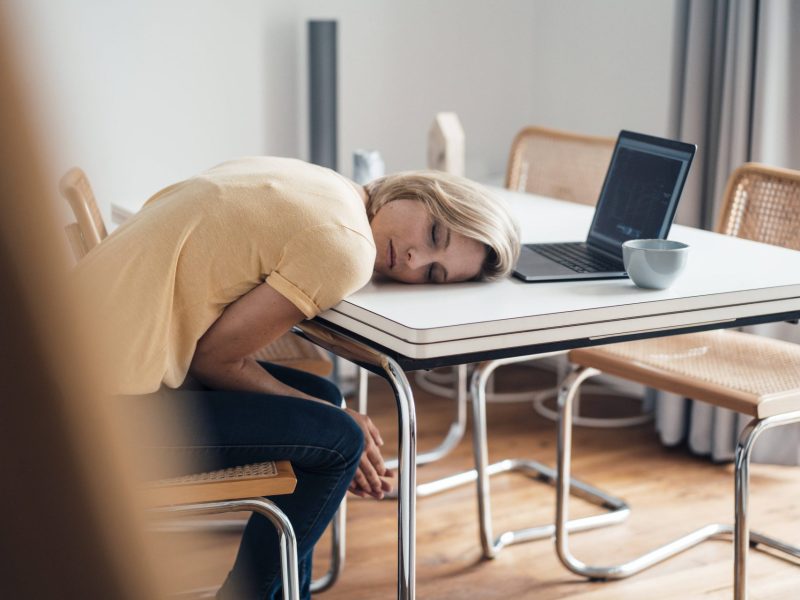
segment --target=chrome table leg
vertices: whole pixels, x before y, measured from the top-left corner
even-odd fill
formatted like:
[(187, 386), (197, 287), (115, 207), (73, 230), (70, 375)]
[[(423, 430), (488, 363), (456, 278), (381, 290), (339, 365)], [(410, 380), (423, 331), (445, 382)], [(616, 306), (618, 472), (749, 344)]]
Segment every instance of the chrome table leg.
[[(444, 439), (437, 447), (425, 452), (418, 453), (416, 459), (417, 466), (430, 463), (439, 460), (451, 452), (460, 442), (463, 438), (466, 430), (467, 400), (467, 365), (458, 365), (457, 372), (456, 418), (451, 424), (449, 430)], [(367, 411), (367, 371), (360, 368), (359, 381), (358, 410), (364, 415)], [(394, 470), (398, 465), (398, 458), (390, 458), (385, 461), (387, 468)], [(429, 495), (418, 486), (417, 496)], [(387, 497), (397, 497), (394, 492)]]
[(367, 414), (368, 396), (368, 371), (362, 367), (358, 367), (358, 400), (357, 409), (360, 414)]
[[(459, 365), (457, 370), (458, 374), (457, 412), (456, 420), (451, 425), (446, 437), (436, 448), (417, 455), (416, 462), (417, 466), (437, 461), (451, 452), (463, 439), (466, 428), (467, 398), (467, 365)], [(461, 474), (438, 479), (428, 483), (418, 484), (416, 493), (417, 497), (423, 497), (438, 493), (466, 483), (472, 479), (463, 480), (460, 475)], [(386, 460), (387, 468), (396, 469), (398, 462), (396, 458)], [(397, 491), (393, 491), (386, 497), (397, 498)]]
[(371, 366), (375, 372), (386, 378), (394, 392), (398, 413), (399, 464), (398, 471), (398, 598), (402, 600), (413, 600), (415, 596), (415, 564), (416, 452), (416, 414), (412, 392), (404, 372), (393, 359), (358, 341), (328, 329), (315, 321), (305, 321), (294, 328), (295, 333), (340, 356), (362, 366)]

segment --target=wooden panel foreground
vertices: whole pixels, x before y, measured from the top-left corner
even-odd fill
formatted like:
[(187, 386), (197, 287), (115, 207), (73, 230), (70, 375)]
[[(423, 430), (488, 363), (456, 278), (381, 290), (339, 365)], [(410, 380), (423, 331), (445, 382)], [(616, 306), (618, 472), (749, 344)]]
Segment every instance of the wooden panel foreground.
[[(587, 582), (567, 572), (556, 559), (552, 541), (544, 540), (508, 547), (494, 561), (481, 561), (478, 538), (477, 505), (473, 485), (417, 501), (417, 596), (421, 599), (489, 598), (594, 600), (727, 599), (731, 597), (733, 544), (722, 541), (709, 542), (629, 580), (605, 583)], [(716, 465), (692, 456), (682, 449), (665, 449), (658, 442), (651, 424), (640, 427), (605, 431), (575, 428), (574, 474), (627, 500), (634, 510), (630, 520), (623, 525), (572, 536), (572, 547), (578, 558), (603, 564), (622, 561), (712, 520), (733, 521), (733, 482), (731, 465)], [(378, 502), (351, 497), (348, 506), (347, 557), (343, 576), (333, 589), (318, 596), (327, 600), (392, 599), (396, 588), (396, 503), (391, 500)], [(800, 544), (800, 468), (753, 465), (751, 506), (753, 528)], [(520, 456), (554, 464), (555, 425), (536, 415), (529, 404), (489, 404), (490, 461)], [(492, 482), (495, 533), (552, 521), (554, 489), (511, 473)], [(235, 555), (239, 536), (230, 533), (192, 534), (174, 535), (170, 542), (190, 547), (181, 568), (188, 588), (220, 585)], [(753, 551), (750, 578), (751, 597), (758, 600), (800, 598), (800, 567)], [(417, 390), (421, 450), (436, 445), (449, 427), (453, 402)], [(387, 448), (395, 448), (396, 423), (391, 395), (385, 382), (371, 378), (370, 414), (381, 429)], [(467, 438), (455, 452), (440, 462), (419, 468), (418, 479), (422, 482), (472, 466), (471, 445)], [(507, 371), (500, 384), (519, 389), (542, 376), (526, 366)], [(315, 573), (322, 573), (327, 565), (327, 536), (316, 549)], [(594, 513), (594, 507), (577, 500), (572, 508), (576, 516)]]

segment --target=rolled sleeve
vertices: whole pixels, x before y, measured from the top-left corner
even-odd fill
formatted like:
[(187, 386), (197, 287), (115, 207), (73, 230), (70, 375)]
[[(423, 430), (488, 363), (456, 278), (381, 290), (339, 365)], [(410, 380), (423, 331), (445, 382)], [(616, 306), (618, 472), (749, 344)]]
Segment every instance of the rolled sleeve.
[(266, 283), (290, 301), (309, 319), (328, 309), (364, 285), (371, 278), (375, 257), (375, 249), (373, 241), (346, 227), (332, 225), (312, 229), (294, 237), (284, 248), (279, 263), (266, 278)]

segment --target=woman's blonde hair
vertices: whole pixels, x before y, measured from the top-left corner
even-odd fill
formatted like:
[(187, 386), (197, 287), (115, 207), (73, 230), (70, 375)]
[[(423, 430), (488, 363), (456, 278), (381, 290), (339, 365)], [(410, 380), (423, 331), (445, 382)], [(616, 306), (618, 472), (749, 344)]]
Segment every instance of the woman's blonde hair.
[(403, 199), (421, 201), (435, 221), (443, 223), (453, 231), (484, 244), (488, 252), (476, 280), (493, 280), (508, 274), (516, 263), (520, 250), (519, 229), (506, 204), (483, 187), (465, 178), (437, 171), (409, 171), (389, 175), (375, 180), (365, 185), (368, 195), (367, 210), (370, 221), (382, 206), (391, 201)]

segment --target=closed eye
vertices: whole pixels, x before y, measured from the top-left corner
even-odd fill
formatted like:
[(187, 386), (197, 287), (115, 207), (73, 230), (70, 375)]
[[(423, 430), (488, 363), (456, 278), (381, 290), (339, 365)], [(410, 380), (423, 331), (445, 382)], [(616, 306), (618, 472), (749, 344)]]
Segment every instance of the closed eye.
[(447, 278), (447, 272), (445, 268), (439, 263), (432, 263), (427, 270), (427, 282), (432, 283), (442, 283), (446, 282)]

